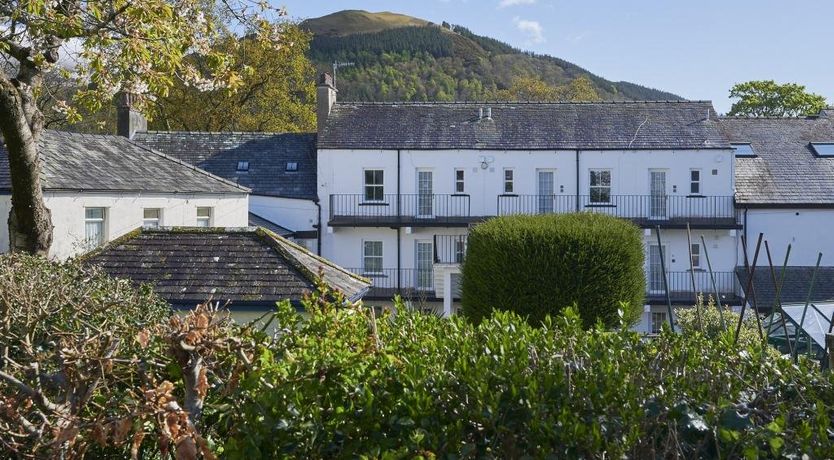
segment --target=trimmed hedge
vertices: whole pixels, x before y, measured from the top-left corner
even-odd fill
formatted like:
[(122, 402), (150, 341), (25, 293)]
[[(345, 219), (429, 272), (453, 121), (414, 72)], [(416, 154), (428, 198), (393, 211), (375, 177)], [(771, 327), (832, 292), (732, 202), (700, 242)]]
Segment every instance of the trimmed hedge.
[(466, 262), (463, 267), (462, 304), (464, 315), (477, 323), (490, 315), (493, 308), (514, 311), (535, 325), (540, 324), (546, 315), (555, 315), (567, 306), (576, 305), (585, 326), (589, 327), (600, 320), (607, 328), (619, 323), (618, 309), (622, 309), (622, 321), (630, 325), (639, 320), (645, 295), (644, 258), (640, 230), (630, 222), (605, 215), (590, 213), (556, 215), (499, 217), (476, 226), (469, 232)]

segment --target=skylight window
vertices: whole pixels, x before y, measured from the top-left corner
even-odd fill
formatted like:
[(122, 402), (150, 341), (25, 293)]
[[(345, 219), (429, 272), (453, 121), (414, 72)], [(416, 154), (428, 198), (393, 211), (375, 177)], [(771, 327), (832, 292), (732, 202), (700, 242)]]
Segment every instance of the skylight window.
[(294, 172), (298, 170), (298, 163), (296, 162), (287, 162), (286, 165), (286, 171), (290, 172)]
[(248, 172), (249, 170), (249, 161), (239, 161), (237, 164), (237, 172)]
[(834, 157), (834, 142), (826, 142), (824, 143), (811, 143), (811, 146), (817, 156), (822, 157)]
[(735, 152), (735, 157), (755, 157), (757, 156), (750, 143), (732, 143), (731, 145)]

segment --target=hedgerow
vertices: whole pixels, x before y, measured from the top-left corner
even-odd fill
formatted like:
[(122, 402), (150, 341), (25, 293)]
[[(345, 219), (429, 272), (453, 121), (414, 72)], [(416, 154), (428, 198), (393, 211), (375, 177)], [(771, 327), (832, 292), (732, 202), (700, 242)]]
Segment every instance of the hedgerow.
[(803, 361), (796, 365), (780, 357), (773, 358), (761, 343), (735, 349), (731, 340), (714, 340), (694, 331), (685, 335), (665, 332), (651, 342), (622, 327), (611, 331), (600, 325), (587, 330), (574, 309), (568, 308), (561, 317), (544, 317), (540, 327), (534, 327), (515, 313), (497, 311), (477, 325), (459, 316), (448, 319), (412, 312), (400, 306), (395, 313), (376, 318), (364, 307), (337, 308), (330, 304), (312, 303), (305, 321), (287, 304), (280, 307), (275, 319), (279, 332), (273, 345), (260, 350), (259, 369), (246, 377), (240, 387), (238, 417), (229, 420), (222, 455), (231, 458), (521, 458), (525, 456), (563, 458), (716, 458), (802, 456), (825, 458), (834, 453), (834, 379)]
[(495, 218), (474, 227), (469, 233), (466, 260), (462, 270), (462, 312), (473, 321), (478, 322), (489, 316), (493, 308), (514, 311), (534, 324), (540, 323), (546, 315), (556, 315), (566, 306), (575, 305), (587, 328), (599, 321), (609, 327), (621, 321), (617, 310), (623, 310), (623, 320), (630, 325), (639, 320), (645, 294), (645, 281), (643, 267), (643, 247), (639, 229), (630, 222), (604, 215), (591, 213), (577, 213), (564, 215), (514, 216)]

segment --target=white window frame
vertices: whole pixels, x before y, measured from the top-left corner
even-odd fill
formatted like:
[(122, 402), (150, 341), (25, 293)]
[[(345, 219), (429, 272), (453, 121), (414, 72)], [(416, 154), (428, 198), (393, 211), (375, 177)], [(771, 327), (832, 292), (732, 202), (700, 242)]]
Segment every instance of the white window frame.
[(691, 267), (696, 270), (701, 268), (701, 247), (700, 243), (692, 243), (690, 248), (691, 258)]
[(659, 334), (662, 330), (663, 324), (668, 322), (667, 312), (661, 311), (650, 311), (650, 324), (649, 326), (652, 334)]
[[(213, 226), (214, 212), (214, 208), (206, 206), (199, 206), (197, 208), (196, 227), (203, 227), (208, 228)], [(205, 209), (209, 210), (208, 211), (208, 216), (200, 216), (200, 211)], [(202, 223), (205, 222), (205, 225)]]
[[(143, 211), (142, 228), (158, 228), (162, 226), (162, 215), (163, 213), (161, 208), (144, 208)], [(148, 211), (156, 211), (157, 215), (155, 218), (146, 216)]]
[[(514, 183), (514, 168), (504, 168), (503, 183), (503, 194), (515, 194)], [(509, 178), (507, 177), (507, 173), (509, 173)]]
[[(702, 170), (698, 168), (691, 168), (690, 171), (690, 178), (689, 176), (690, 187), (689, 194), (692, 195), (698, 195), (698, 196), (702, 195), (702, 176), (703, 178)], [(698, 177), (696, 181), (693, 177), (693, 173), (697, 173)], [(697, 191), (693, 191), (693, 188), (697, 188)]]
[[(384, 181), (384, 169), (378, 168), (363, 168), (363, 201), (368, 202), (382, 202), (385, 200)], [(375, 181), (376, 177), (375, 172), (379, 172), (381, 181), (378, 183), (368, 183), (368, 174), (369, 172), (373, 174)], [(376, 190), (378, 188), (380, 192), (378, 198), (376, 191), (369, 195), (369, 190)]]
[[(84, 210), (85, 234), (84, 243), (87, 248), (90, 249), (98, 247), (104, 244), (107, 240), (107, 208), (103, 207), (85, 207)], [(95, 224), (99, 227), (98, 236), (95, 240), (90, 237), (90, 232), (88, 232), (88, 226), (91, 224)], [(101, 217), (88, 217), (88, 211), (93, 211), (96, 210), (101, 210)]]
[(461, 168), (456, 168), (454, 171), (454, 194), (461, 194), (465, 193), (465, 170)]
[[(362, 270), (364, 275), (382, 275), (384, 272), (384, 242), (381, 240), (362, 240)], [(379, 262), (378, 271), (368, 270), (368, 259), (378, 259)], [(368, 254), (369, 244), (378, 245), (379, 250), (378, 254)]]
[[(593, 169), (589, 169), (589, 204), (612, 204), (613, 174), (611, 169)], [(594, 185), (594, 173), (608, 173), (608, 185)], [(595, 190), (603, 191), (607, 191), (607, 200), (595, 200), (594, 193)]]

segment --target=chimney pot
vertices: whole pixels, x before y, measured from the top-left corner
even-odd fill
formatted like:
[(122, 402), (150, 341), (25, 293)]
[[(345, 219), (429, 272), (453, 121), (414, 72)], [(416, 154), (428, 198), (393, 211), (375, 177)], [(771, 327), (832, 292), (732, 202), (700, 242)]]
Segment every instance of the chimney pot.
[(493, 119), (492, 118), (492, 114), (491, 107), (488, 107), (486, 110), (486, 118), (489, 120)]
[(484, 115), (484, 110), (481, 106), (481, 108), (479, 108), (479, 112), (478, 117), (479, 120), (483, 119)]

